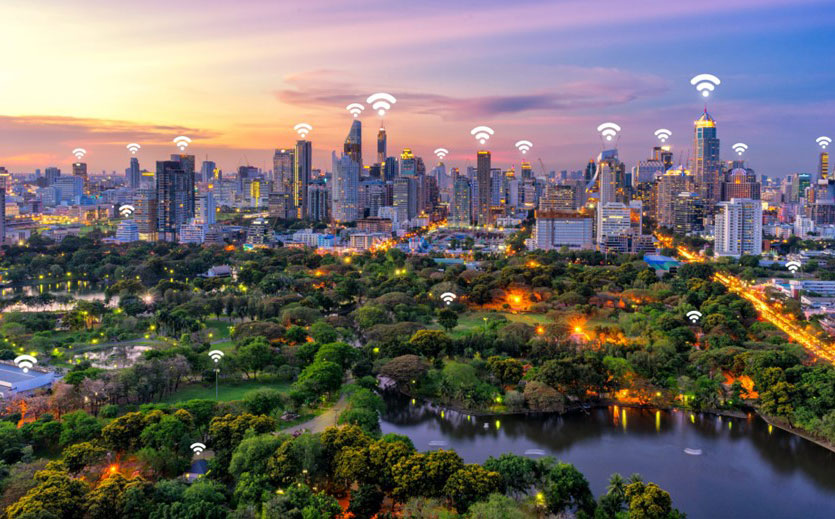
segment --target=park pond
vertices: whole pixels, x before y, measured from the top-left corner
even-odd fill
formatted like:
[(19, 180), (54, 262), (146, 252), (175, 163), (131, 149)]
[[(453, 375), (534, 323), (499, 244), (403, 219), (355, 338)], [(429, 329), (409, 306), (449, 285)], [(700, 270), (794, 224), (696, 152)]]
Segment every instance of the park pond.
[(613, 406), (592, 409), (588, 412), (559, 415), (474, 416), (390, 395), (387, 399), (388, 409), (381, 422), (382, 432), (409, 435), (418, 450), (453, 449), (467, 462), (479, 463), (505, 452), (536, 458), (550, 456), (573, 464), (586, 475), (596, 497), (604, 492), (610, 474), (618, 472), (625, 476), (636, 472), (670, 492), (675, 506), (692, 518), (811, 518), (835, 516), (835, 453), (816, 444), (772, 426), (754, 415), (744, 418), (732, 418), (674, 410), (661, 411)]

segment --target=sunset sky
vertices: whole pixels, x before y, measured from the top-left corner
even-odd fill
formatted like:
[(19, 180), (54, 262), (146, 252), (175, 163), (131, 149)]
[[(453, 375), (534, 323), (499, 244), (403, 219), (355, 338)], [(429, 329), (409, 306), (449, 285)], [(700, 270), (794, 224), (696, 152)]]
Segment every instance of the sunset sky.
[[(137, 155), (143, 168), (177, 150), (170, 140), (181, 133), (195, 139), (188, 151), (217, 161), (226, 172), (246, 163), (270, 169), (273, 148), (291, 146), (297, 138), (292, 126), (300, 121), (313, 124), (314, 166), (330, 169), (330, 151), (340, 149), (352, 119), (343, 107), (378, 91), (392, 92), (399, 100), (386, 117), (390, 155), (408, 146), (432, 164), (432, 150), (442, 145), (451, 151), (446, 164), (462, 167), (473, 160), (477, 144), (468, 131), (476, 125), (487, 124), (497, 132), (488, 145), (498, 166), (510, 166), (521, 158), (512, 143), (523, 138), (535, 143), (528, 157), (542, 159), (549, 170), (578, 169), (603, 146), (595, 126), (610, 119), (623, 127), (618, 147), (628, 167), (648, 156), (655, 128), (670, 128), (675, 151), (685, 160), (691, 147), (692, 123), (705, 104), (688, 79), (705, 71), (723, 79), (707, 107), (719, 124), (723, 158), (733, 158), (731, 144), (741, 141), (750, 145), (746, 157), (758, 173), (774, 176), (815, 169), (820, 134), (835, 137), (835, 2), (794, 0), (608, 1), (580, 0), (539, 2), (497, 1), (194, 0), (125, 2), (96, 0), (3, 0), (0, 13), (4, 22), (0, 86), (0, 164), (17, 173), (54, 165), (69, 170), (74, 147), (87, 148), (90, 171), (124, 171), (130, 155), (124, 145), (136, 141), (144, 147)], [(365, 162), (371, 162), (379, 120), (369, 108), (363, 113)]]

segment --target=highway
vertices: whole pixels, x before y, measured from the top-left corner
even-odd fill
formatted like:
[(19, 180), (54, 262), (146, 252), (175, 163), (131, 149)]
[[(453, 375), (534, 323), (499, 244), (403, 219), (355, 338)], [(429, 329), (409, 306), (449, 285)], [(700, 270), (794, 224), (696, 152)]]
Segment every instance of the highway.
[[(785, 333), (794, 341), (801, 345), (810, 353), (820, 358), (835, 364), (835, 346), (830, 342), (824, 341), (808, 331), (795, 321), (793, 316), (784, 314), (781, 310), (766, 300), (764, 296), (757, 291), (751, 289), (749, 285), (736, 277), (726, 273), (717, 272), (714, 276), (714, 280), (723, 284), (731, 291), (751, 302), (761, 317)], [(686, 262), (705, 262), (704, 258), (682, 246), (677, 246), (676, 249), (680, 257)], [(672, 238), (661, 235), (656, 235), (663, 247), (673, 248)]]

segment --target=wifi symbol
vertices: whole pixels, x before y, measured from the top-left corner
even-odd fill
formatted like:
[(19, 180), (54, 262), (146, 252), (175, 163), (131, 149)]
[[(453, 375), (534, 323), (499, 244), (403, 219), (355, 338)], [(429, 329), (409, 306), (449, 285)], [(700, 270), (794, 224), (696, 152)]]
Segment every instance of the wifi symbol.
[(457, 297), (457, 295), (451, 292), (443, 292), (445, 293), (441, 294), (440, 299), (446, 303), (446, 305), (450, 305)]
[(31, 355), (20, 355), (14, 359), (14, 362), (17, 367), (21, 369), (24, 373), (28, 373), (29, 369), (33, 367), (37, 363), (37, 359)]
[(313, 128), (310, 124), (306, 123), (299, 123), (294, 126), (294, 130), (298, 133), (303, 140)]
[(615, 123), (611, 122), (605, 122), (598, 126), (597, 130), (607, 141), (611, 141), (621, 130), (621, 127)]
[(666, 142), (666, 140), (670, 138), (672, 134), (673, 133), (669, 130), (664, 128), (662, 128), (655, 131), (654, 134), (662, 143)]
[(208, 354), (211, 359), (216, 363), (220, 363), (218, 362), (224, 357), (224, 353), (220, 350), (213, 350), (208, 353)]
[(126, 147), (131, 153), (131, 154), (135, 155), (136, 153), (141, 147), (139, 144), (135, 143), (130, 143), (126, 145)]
[(129, 204), (124, 204), (126, 205), (122, 205), (119, 209), (119, 213), (120, 213), (122, 217), (127, 218), (131, 216), (135, 210), (135, 207)]
[(185, 150), (189, 145), (193, 141), (189, 137), (185, 136), (178, 136), (173, 139), (173, 141), (178, 148), (179, 148), (181, 152)]
[(826, 136), (821, 136), (816, 139), (816, 141), (818, 144), (822, 149), (826, 149), (829, 144), (831, 144), (832, 140), (832, 139)]
[(521, 140), (515, 143), (515, 147), (524, 154), (528, 151), (533, 147), (533, 143), (531, 141), (525, 140)]
[(198, 455), (202, 453), (206, 449), (206, 445), (200, 442), (196, 442), (192, 444), (191, 444), (190, 448), (194, 453)]
[(492, 135), (494, 135), (494, 130), (487, 126), (477, 126), (470, 131), (471, 135), (475, 136), (476, 140), (478, 140), (481, 145), (485, 144), (487, 140), (489, 140)]
[(694, 324), (699, 321), (703, 314), (700, 312), (696, 310), (692, 310), (686, 313), (686, 315), (690, 321)]
[(744, 143), (738, 142), (740, 143), (735, 143), (732, 147), (732, 148), (740, 157), (748, 148), (748, 146)]
[(443, 160), (449, 153), (449, 151), (445, 148), (436, 148), (433, 153), (441, 160)]
[(390, 94), (381, 92), (370, 95), (367, 99), (367, 103), (371, 104), (372, 108), (377, 111), (378, 115), (382, 118), (389, 109), (390, 111), (392, 105), (396, 103), (396, 98)]
[(77, 148), (72, 151), (72, 153), (76, 158), (76, 159), (80, 161), (86, 154), (86, 150), (82, 148)]
[(721, 83), (720, 79), (716, 76), (711, 74), (699, 74), (690, 79), (691, 85), (695, 85), (697, 91), (701, 93), (703, 97), (709, 97), (710, 93), (716, 89), (714, 88)]
[(802, 265), (800, 262), (796, 261), (793, 260), (786, 263), (786, 265), (787, 269), (793, 273), (796, 273), (798, 269), (800, 269)]
[(363, 104), (357, 103), (353, 103), (346, 106), (346, 110), (347, 110), (352, 114), (354, 118), (357, 118), (360, 114), (365, 108)]

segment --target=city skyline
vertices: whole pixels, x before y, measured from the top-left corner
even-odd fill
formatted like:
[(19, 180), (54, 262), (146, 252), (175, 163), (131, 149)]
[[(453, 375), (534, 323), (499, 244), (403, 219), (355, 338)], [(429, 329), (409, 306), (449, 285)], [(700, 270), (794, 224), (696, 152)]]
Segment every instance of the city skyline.
[[(298, 121), (312, 123), (313, 168), (328, 169), (331, 151), (339, 150), (353, 118), (343, 107), (377, 91), (391, 91), (399, 100), (385, 120), (390, 156), (407, 147), (434, 164), (432, 150), (441, 145), (451, 151), (445, 162), (456, 167), (474, 163), (478, 146), (467, 131), (476, 124), (488, 124), (497, 131), (489, 143), (494, 163), (503, 167), (522, 161), (512, 143), (523, 138), (535, 142), (527, 160), (542, 158), (548, 170), (577, 170), (604, 147), (594, 127), (607, 119), (621, 124), (620, 155), (628, 165), (645, 159), (657, 140), (651, 133), (658, 127), (670, 128), (677, 163), (692, 154), (692, 124), (705, 104), (688, 79), (701, 71), (715, 73), (724, 81), (707, 105), (719, 124), (723, 160), (732, 159), (730, 145), (741, 140), (751, 147), (745, 157), (759, 173), (774, 176), (817, 169), (816, 136), (830, 134), (835, 104), (826, 98), (826, 88), (835, 78), (824, 66), (833, 37), (822, 29), (835, 8), (822, 2), (745, 1), (727, 5), (713, 0), (690, 6), (661, 4), (635, 13), (613, 2), (593, 8), (574, 3), (506, 5), (498, 2), (460, 3), (453, 8), (437, 2), (396, 6), (377, 2), (351, 7), (336, 3), (274, 5), (245, 1), (226, 11), (222, 5), (200, 13), (190, 1), (173, 6), (151, 1), (127, 15), (109, 4), (92, 0), (70, 8), (49, 8), (62, 21), (47, 29), (38, 2), (4, 7), (18, 21), (7, 36), (24, 50), (9, 59), (0, 79), (5, 101), (0, 109), (0, 160), (12, 172), (30, 172), (52, 166), (70, 170), (72, 148), (85, 147), (89, 172), (122, 171), (129, 165), (128, 141), (143, 145), (137, 156), (144, 169), (173, 151), (172, 137), (183, 133), (195, 139), (188, 152), (215, 161), (228, 172), (245, 163), (269, 170), (274, 148), (291, 148), (298, 138), (292, 128)], [(364, 148), (371, 151), (379, 120), (368, 107), (360, 117), (366, 127)], [(285, 33), (266, 22), (279, 15), (287, 26), (305, 27)], [(680, 38), (687, 27), (698, 27), (698, 53), (692, 38)], [(79, 25), (91, 29), (88, 37), (75, 30)], [(40, 75), (50, 69), (54, 82)]]

